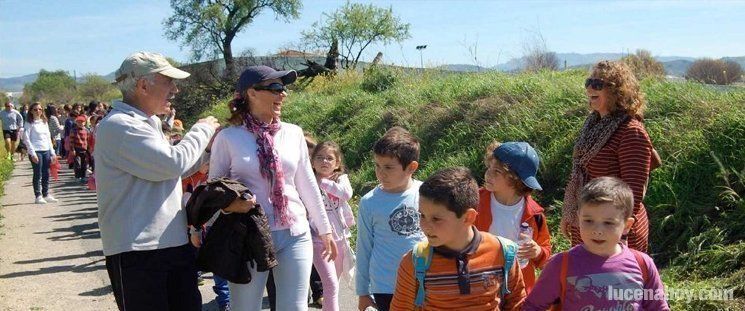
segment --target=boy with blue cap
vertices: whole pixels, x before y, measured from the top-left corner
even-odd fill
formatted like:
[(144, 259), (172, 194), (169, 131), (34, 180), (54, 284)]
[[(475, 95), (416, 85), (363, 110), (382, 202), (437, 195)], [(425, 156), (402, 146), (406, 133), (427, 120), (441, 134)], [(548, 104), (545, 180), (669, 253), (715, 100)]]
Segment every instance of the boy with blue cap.
[(550, 256), (551, 247), (550, 242), (550, 236), (543, 208), (530, 196), (533, 190), (543, 190), (536, 178), (539, 164), (539, 158), (535, 150), (527, 142), (494, 142), (487, 148), (484, 160), (487, 169), (484, 178), (484, 185), (479, 191), (479, 204), (478, 215), (475, 224), (478, 230), (487, 232), (510, 239), (516, 242), (520, 241), (521, 235), (521, 225), (526, 223), (532, 232), (532, 236), (521, 237), (525, 240), (520, 245), (517, 255), (518, 259), (529, 260), (522, 268), (526, 292), (529, 293), (535, 283), (535, 269), (543, 267)]

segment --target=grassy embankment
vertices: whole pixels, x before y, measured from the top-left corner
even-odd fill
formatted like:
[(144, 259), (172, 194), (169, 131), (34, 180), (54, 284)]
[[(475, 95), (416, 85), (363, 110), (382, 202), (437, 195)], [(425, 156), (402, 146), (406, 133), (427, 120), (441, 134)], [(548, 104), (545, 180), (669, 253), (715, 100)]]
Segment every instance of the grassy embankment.
[[(552, 210), (547, 212), (554, 239), (554, 251), (566, 250), (568, 243), (557, 234), (558, 217), (565, 183), (571, 168), (571, 148), (588, 110), (582, 86), (586, 73), (581, 71), (512, 75), (493, 72), (472, 74), (444, 74), (436, 71), (417, 74), (379, 70), (369, 72), (364, 76), (354, 73), (330, 79), (320, 78), (290, 94), (283, 112), (283, 120), (298, 124), (321, 139), (333, 139), (342, 146), (356, 193), (361, 195), (375, 185), (375, 180), (370, 150), (372, 145), (391, 125), (402, 125), (419, 137), (422, 143), (421, 165), (416, 177), (422, 180), (439, 168), (457, 165), (469, 167), (481, 182), (484, 170), (481, 160), (484, 148), (491, 141), (525, 140), (538, 150), (542, 160), (539, 179), (545, 190), (535, 195), (542, 205)], [(745, 198), (745, 88), (715, 88), (699, 84), (646, 80), (641, 83), (649, 103), (644, 122), (664, 165), (652, 173), (645, 202), (651, 217), (651, 253), (661, 270), (667, 287), (693, 289), (716, 287), (734, 289), (735, 301), (672, 301), (672, 307), (679, 310), (725, 309), (742, 310), (745, 304)], [(224, 117), (228, 114), (224, 103), (220, 103), (206, 113)]]
[[(7, 159), (7, 153), (5, 148), (0, 148), (0, 197), (4, 196), (4, 183), (9, 177), (13, 169), (13, 165), (12, 161)], [(2, 207), (0, 204), (0, 234), (3, 234), (1, 229), (3, 226), (2, 220), (3, 218), (2, 211)]]

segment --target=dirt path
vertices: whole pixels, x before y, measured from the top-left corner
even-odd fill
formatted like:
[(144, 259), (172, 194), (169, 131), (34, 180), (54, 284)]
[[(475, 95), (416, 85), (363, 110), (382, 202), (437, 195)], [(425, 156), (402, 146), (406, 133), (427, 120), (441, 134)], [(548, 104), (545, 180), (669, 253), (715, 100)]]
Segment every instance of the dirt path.
[(74, 180), (69, 170), (61, 171), (60, 181), (52, 183), (52, 192), (61, 202), (36, 206), (31, 185), (31, 167), (29, 161), (17, 162), (12, 177), (5, 183), (5, 195), (2, 199), (3, 228), (0, 238), (0, 310), (112, 310), (116, 308), (109, 287), (97, 224), (96, 195)]
[[(5, 195), (0, 201), (2, 205), (0, 213), (4, 216), (0, 230), (0, 310), (116, 310), (105, 266), (97, 220), (96, 196), (73, 178), (71, 170), (63, 169), (59, 181), (51, 183), (51, 193), (61, 202), (42, 205), (35, 205), (31, 183), (31, 167), (29, 161), (17, 162), (12, 176), (5, 184)], [(212, 289), (212, 280), (208, 274), (204, 285), (200, 287), (203, 300), (203, 310), (217, 310)], [(343, 288), (340, 294), (340, 310), (356, 310), (356, 299), (350, 288)]]

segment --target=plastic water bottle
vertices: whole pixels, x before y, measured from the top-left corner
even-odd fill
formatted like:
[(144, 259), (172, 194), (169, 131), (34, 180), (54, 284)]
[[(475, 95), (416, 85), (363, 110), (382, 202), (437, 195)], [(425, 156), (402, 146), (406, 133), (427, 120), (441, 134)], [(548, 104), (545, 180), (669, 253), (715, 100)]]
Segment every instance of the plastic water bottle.
[[(524, 222), (520, 224), (520, 234), (518, 244), (521, 246), (525, 243), (531, 240), (532, 240), (533, 233), (532, 229), (529, 225), (528, 223)], [(521, 269), (525, 267), (529, 263), (529, 259), (527, 258), (518, 258), (518, 262)]]

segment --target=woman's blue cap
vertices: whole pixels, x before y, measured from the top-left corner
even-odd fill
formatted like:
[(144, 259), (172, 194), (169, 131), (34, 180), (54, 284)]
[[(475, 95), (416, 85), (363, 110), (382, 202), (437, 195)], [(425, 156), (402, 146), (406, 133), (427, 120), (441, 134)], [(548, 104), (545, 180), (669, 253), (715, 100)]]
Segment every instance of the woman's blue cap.
[(297, 74), (295, 70), (285, 71), (279, 71), (267, 66), (261, 65), (259, 66), (252, 66), (246, 67), (240, 76), (236, 84), (236, 91), (242, 94), (249, 88), (260, 82), (275, 79), (280, 79), (284, 85), (292, 84), (297, 78)]

